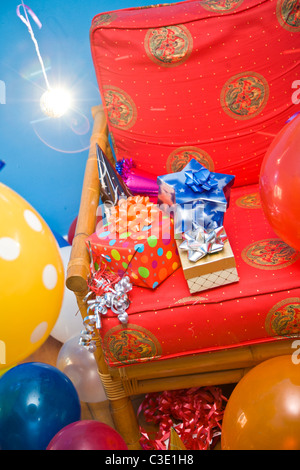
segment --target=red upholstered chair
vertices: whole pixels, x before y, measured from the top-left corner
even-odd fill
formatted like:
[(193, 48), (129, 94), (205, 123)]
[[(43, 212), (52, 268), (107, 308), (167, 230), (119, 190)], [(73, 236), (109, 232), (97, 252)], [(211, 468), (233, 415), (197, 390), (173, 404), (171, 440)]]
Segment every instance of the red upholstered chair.
[[(193, 158), (215, 172), (236, 175), (224, 224), (235, 258), (239, 278), (238, 282), (191, 294), (181, 267), (154, 289), (135, 286), (130, 293), (129, 322), (124, 326), (110, 312), (102, 320), (102, 327), (98, 331), (96, 356), (101, 377), (109, 399), (116, 427), (131, 448), (139, 448), (139, 428), (131, 401), (132, 396), (149, 392), (238, 382), (247, 370), (265, 359), (283, 354), (291, 354), (293, 339), (300, 336), (300, 254), (280, 240), (268, 223), (261, 208), (258, 183), (261, 163), (271, 142), (286, 122), (299, 108), (292, 101), (292, 83), (299, 78), (299, 54), (294, 53), (300, 46), (300, 23), (297, 14), (298, 0), (194, 0), (173, 4), (114, 11), (100, 14), (93, 19), (90, 35), (92, 54), (103, 105), (93, 107), (94, 124), (89, 157), (87, 163), (78, 222), (68, 269), (67, 286), (75, 292), (83, 318), (87, 315), (86, 295), (90, 261), (85, 241), (94, 232), (100, 192), (96, 154), (96, 142), (112, 161), (132, 157), (137, 168), (156, 176), (179, 171)], [(113, 153), (110, 148), (108, 134), (113, 144)]]

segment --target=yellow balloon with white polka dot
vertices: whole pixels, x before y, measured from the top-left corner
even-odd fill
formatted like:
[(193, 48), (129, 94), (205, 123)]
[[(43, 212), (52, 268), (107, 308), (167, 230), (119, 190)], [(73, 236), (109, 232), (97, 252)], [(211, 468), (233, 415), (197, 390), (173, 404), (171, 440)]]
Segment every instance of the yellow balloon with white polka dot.
[(46, 222), (32, 206), (18, 194), (10, 188), (0, 183), (0, 346), (0, 372), (25, 360), (43, 344), (49, 336), (58, 318), (62, 304), (64, 292), (64, 267), (57, 242)]

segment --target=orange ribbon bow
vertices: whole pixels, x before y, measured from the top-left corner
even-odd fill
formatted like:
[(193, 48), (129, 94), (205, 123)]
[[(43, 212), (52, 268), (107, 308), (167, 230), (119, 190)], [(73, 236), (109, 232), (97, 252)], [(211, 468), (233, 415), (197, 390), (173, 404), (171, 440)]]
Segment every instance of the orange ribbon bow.
[(114, 231), (120, 234), (127, 232), (135, 232), (133, 233), (141, 232), (145, 226), (148, 227), (159, 217), (159, 209), (154, 203), (150, 202), (149, 196), (133, 196), (126, 199), (120, 199), (117, 205), (110, 209), (110, 215), (108, 220), (113, 226)]

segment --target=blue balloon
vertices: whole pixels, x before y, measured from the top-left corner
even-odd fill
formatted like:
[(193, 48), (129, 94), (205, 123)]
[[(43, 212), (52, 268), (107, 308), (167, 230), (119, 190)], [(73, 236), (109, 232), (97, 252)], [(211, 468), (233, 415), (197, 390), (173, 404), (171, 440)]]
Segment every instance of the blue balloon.
[(42, 363), (33, 362), (18, 365), (6, 372), (0, 380), (0, 450), (45, 450), (52, 438), (64, 427), (81, 419), (81, 404), (76, 390), (69, 378), (55, 367)]

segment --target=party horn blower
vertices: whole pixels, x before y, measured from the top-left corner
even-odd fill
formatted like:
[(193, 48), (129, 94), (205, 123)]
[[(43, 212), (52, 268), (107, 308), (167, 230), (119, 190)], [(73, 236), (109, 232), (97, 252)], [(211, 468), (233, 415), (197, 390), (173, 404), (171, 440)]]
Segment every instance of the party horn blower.
[(144, 171), (137, 169), (133, 163), (132, 159), (122, 159), (116, 163), (116, 168), (118, 172), (121, 176), (126, 185), (132, 193), (142, 195), (140, 194), (147, 195), (150, 197), (157, 197), (158, 193), (158, 187), (157, 180), (156, 176)]
[(132, 194), (127, 187), (110, 162), (98, 144), (96, 144), (96, 149), (98, 166), (99, 176), (100, 181), (101, 185), (100, 191), (103, 202), (111, 201), (115, 206), (121, 197), (126, 198), (132, 196)]

